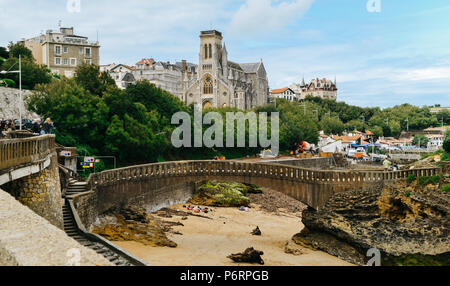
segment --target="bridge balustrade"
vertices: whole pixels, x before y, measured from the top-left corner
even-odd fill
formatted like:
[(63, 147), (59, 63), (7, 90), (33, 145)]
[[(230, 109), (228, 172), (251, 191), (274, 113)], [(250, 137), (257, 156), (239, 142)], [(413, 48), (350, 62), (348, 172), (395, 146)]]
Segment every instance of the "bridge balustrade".
[(55, 152), (55, 135), (42, 135), (44, 136), (31, 137), (16, 139), (8, 139), (0, 140), (0, 172), (11, 168), (33, 163), (46, 159), (50, 153)]

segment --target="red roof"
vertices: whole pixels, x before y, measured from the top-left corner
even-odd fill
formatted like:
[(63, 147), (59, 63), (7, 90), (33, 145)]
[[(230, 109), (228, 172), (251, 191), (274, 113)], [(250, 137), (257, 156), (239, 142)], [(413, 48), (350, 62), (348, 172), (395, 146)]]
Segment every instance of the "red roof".
[(274, 94), (282, 93), (286, 91), (287, 90), (288, 90), (287, 86), (286, 88), (276, 89), (272, 90), (271, 93)]
[(144, 65), (150, 66), (155, 62), (154, 59), (150, 58), (152, 59), (143, 59), (135, 64), (137, 65), (141, 65), (146, 64)]

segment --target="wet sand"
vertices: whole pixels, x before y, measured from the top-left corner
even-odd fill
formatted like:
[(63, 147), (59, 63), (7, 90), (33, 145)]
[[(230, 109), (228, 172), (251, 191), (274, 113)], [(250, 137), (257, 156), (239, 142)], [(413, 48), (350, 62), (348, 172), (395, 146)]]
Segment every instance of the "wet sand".
[[(277, 214), (263, 211), (256, 205), (252, 205), (250, 212), (242, 212), (235, 208), (214, 208), (214, 212), (202, 215), (212, 219), (190, 216), (184, 221), (178, 215), (171, 218), (164, 218), (164, 220), (182, 223), (184, 226), (173, 226), (173, 232), (166, 235), (179, 245), (175, 248), (146, 246), (137, 242), (113, 242), (152, 265), (159, 266), (243, 266), (252, 264), (235, 263), (226, 257), (233, 253), (243, 252), (246, 248), (251, 247), (264, 252), (263, 258), (266, 266), (343, 266), (351, 264), (323, 252), (303, 249), (304, 254), (297, 256), (283, 252), (286, 242), (290, 240), (293, 235), (299, 232), (303, 227), (301, 220), (298, 216), (281, 212)], [(254, 236), (250, 233), (258, 225), (263, 235), (259, 236)], [(182, 204), (169, 207), (173, 209), (185, 211)], [(182, 235), (172, 233), (176, 232), (182, 233)]]

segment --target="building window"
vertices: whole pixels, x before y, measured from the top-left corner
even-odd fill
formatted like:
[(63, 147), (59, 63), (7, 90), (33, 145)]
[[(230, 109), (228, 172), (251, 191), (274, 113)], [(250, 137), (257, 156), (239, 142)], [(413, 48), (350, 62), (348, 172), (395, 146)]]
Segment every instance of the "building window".
[(91, 64), (91, 60), (90, 59), (86, 59), (85, 62), (86, 64), (90, 65)]
[(59, 45), (55, 45), (55, 54), (57, 55), (61, 55), (61, 46)]
[(71, 58), (70, 61), (70, 65), (72, 66), (76, 66), (76, 59), (75, 58)]
[(64, 47), (63, 49), (64, 53), (68, 53), (68, 47)]
[(57, 58), (59, 57), (55, 58), (55, 65), (61, 65), (61, 58)]
[(79, 48), (79, 54), (82, 55), (83, 53), (83, 48)]
[(212, 58), (212, 46), (213, 45), (209, 44), (209, 58)]
[(64, 65), (68, 65), (68, 59), (66, 57), (64, 60)]
[(85, 53), (86, 57), (90, 57), (91, 55), (91, 48), (85, 48)]
[(204, 46), (204, 58), (207, 59), (208, 57), (208, 47), (206, 43)]
[(205, 94), (212, 94), (213, 92), (213, 83), (211, 77), (208, 76), (205, 78), (203, 92)]

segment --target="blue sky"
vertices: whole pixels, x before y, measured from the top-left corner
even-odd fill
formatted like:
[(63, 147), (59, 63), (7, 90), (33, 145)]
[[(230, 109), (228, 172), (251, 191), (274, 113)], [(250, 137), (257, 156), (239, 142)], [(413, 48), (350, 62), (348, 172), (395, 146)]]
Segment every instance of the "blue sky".
[(294, 82), (300, 82), (304, 76), (306, 81), (316, 77), (337, 78), (339, 91), (338, 100), (357, 105), (386, 107), (404, 103), (419, 105), (450, 105), (450, 15), (450, 2), (446, 0), (380, 0), (382, 11), (370, 13), (366, 8), (367, 0), (222, 0), (218, 1), (198, 0), (129, 0), (125, 1), (107, 0), (80, 0), (81, 8), (80, 13), (70, 13), (66, 8), (67, 0), (0, 0), (0, 45), (30, 37), (48, 29), (56, 29), (60, 19), (63, 26), (73, 26), (78, 34), (89, 36), (94, 41), (98, 33), (101, 44), (101, 64), (116, 63), (133, 64), (142, 58), (153, 58), (164, 61), (172, 61), (184, 59), (197, 64), (199, 49), (199, 31), (213, 28), (223, 32), (230, 59), (237, 62), (257, 62), (262, 58), (268, 72), (270, 88), (284, 87)]

